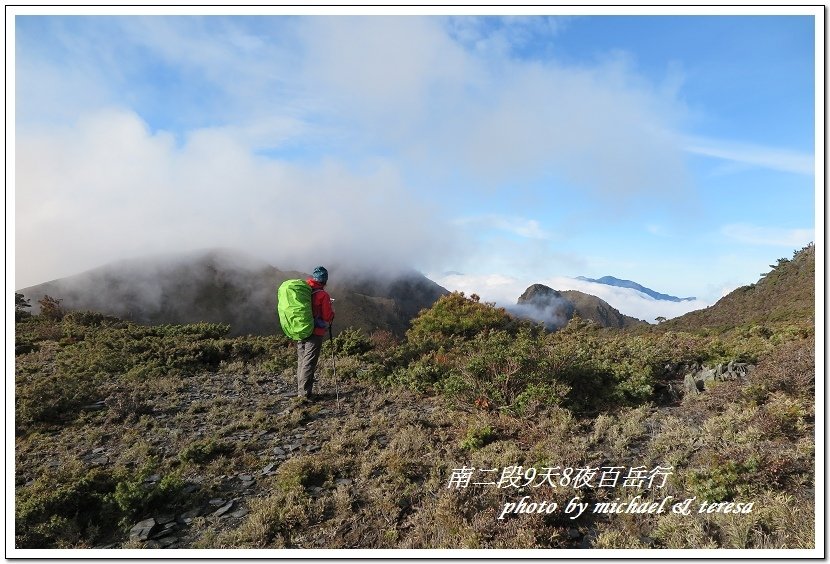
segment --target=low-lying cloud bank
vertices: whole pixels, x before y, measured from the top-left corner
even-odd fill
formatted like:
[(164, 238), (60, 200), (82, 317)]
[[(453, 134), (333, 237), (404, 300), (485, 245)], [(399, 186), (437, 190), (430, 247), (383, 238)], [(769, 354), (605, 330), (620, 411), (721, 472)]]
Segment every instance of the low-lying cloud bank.
[(681, 302), (676, 302), (655, 299), (639, 291), (633, 289), (616, 287), (603, 284), (593, 283), (565, 277), (556, 277), (543, 282), (547, 285), (559, 290), (575, 290), (594, 295), (604, 300), (624, 314), (652, 323), (656, 323), (656, 317), (664, 317), (670, 319), (692, 311), (702, 309), (712, 305), (712, 303), (699, 299)]
[(371, 270), (390, 266), (423, 267), (434, 255), (449, 256), (452, 252), (452, 228), (409, 190), (395, 168), (381, 161), (358, 171), (335, 159), (310, 167), (255, 156), (228, 131), (220, 128), (196, 131), (179, 143), (166, 132), (153, 132), (135, 112), (112, 109), (85, 115), (73, 128), (20, 132), (17, 139), (16, 234), (17, 287), (33, 285), (100, 266), (111, 261), (157, 253), (216, 247), (238, 248), (283, 268), (312, 269), (315, 265), (335, 262)]
[(518, 298), (527, 287), (534, 283), (540, 283), (559, 291), (575, 290), (601, 298), (622, 313), (654, 324), (659, 316), (669, 319), (710, 306), (713, 302), (697, 299), (691, 301), (675, 302), (655, 299), (639, 291), (627, 288), (622, 288), (565, 277), (544, 278), (539, 280), (523, 280), (501, 275), (467, 275), (454, 273), (432, 275), (429, 277), (450, 291), (462, 291), (468, 295), (474, 293), (479, 295), (485, 301), (494, 302), (498, 305), (509, 309), (514, 308)]

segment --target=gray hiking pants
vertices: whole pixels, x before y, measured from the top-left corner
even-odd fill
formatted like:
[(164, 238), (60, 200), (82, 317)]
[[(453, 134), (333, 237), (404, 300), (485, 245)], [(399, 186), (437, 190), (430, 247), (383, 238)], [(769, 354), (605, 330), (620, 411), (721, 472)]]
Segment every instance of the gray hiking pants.
[(317, 335), (313, 335), (306, 339), (297, 342), (298, 361), (297, 374), (298, 396), (303, 397), (307, 397), (311, 395), (314, 381), (314, 375), (324, 340), (324, 336)]

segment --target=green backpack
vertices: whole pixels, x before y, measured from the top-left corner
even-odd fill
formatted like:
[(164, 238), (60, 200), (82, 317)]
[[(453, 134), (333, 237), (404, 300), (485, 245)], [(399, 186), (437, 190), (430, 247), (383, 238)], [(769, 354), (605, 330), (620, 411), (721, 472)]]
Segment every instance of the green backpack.
[(283, 332), (290, 338), (294, 340), (302, 340), (307, 338), (313, 333), (314, 325), (311, 303), (312, 299), (312, 288), (302, 279), (290, 279), (283, 282), (279, 287), (277, 293), (277, 311)]

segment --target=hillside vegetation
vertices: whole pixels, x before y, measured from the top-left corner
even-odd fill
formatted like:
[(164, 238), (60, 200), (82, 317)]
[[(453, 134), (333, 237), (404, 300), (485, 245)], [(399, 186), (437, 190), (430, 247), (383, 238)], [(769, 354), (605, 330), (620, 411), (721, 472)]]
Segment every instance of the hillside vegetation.
[[(446, 294), (417, 316), (402, 339), (386, 331), (345, 330), (325, 344), (318, 376), (319, 402), (290, 409), (296, 359), (292, 343), (278, 336), (228, 336), (228, 325), (210, 323), (144, 326), (96, 313), (66, 313), (54, 302), (32, 317), (21, 300), (16, 330), (15, 417), (15, 543), (18, 548), (807, 548), (815, 547), (815, 345), (811, 310), (794, 307), (782, 322), (746, 327), (745, 320), (773, 319), (748, 312), (733, 325), (639, 328), (625, 331), (605, 329), (575, 317), (559, 332), (547, 332), (471, 295)], [(748, 366), (738, 376), (707, 381), (703, 391), (692, 393), (684, 386), (687, 375), (718, 366)], [(796, 269), (770, 273), (787, 288)], [(688, 515), (670, 509), (686, 502)]]
[(766, 325), (789, 325), (797, 327), (812, 327), (814, 322), (815, 302), (815, 246), (811, 244), (795, 253), (791, 259), (779, 258), (769, 272), (763, 274), (757, 283), (741, 287), (725, 296), (714, 305), (704, 309), (691, 312), (663, 323), (663, 328), (676, 330), (706, 327), (725, 330), (737, 327), (751, 328)]
[[(307, 278), (307, 274), (291, 270), (280, 270), (254, 257), (230, 249), (211, 249), (197, 252), (146, 257), (116, 262), (76, 275), (18, 290), (37, 311), (39, 301), (46, 295), (58, 300), (65, 311), (96, 311), (145, 325), (180, 324), (199, 322), (224, 323), (230, 325), (230, 335), (272, 335), (281, 331), (276, 316), (276, 292), (280, 283), (291, 278)], [(367, 332), (379, 328), (402, 336), (419, 310), (432, 304), (446, 290), (415, 271), (395, 271), (376, 273), (372, 276), (330, 264), (331, 279), (327, 289), (336, 302), (337, 320), (335, 331), (349, 327), (360, 328)]]

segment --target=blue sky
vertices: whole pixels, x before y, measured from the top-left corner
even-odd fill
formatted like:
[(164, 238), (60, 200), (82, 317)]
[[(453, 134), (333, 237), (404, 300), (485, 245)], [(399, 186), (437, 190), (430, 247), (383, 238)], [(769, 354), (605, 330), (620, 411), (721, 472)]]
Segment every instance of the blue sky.
[[(589, 289), (574, 276), (626, 278), (671, 295), (699, 297), (686, 309), (711, 304), (732, 288), (754, 282), (775, 262), (817, 238), (815, 158), (816, 41), (814, 16), (803, 8), (776, 15), (650, 15), (456, 16), (79, 16), (18, 15), (15, 20), (15, 285), (20, 287), (79, 272), (119, 258), (214, 246), (245, 249), (279, 267), (308, 270), (320, 262), (381, 269), (395, 264), (416, 267), (449, 289), (473, 291), (502, 304), (512, 303), (529, 284), (541, 282), (559, 289)], [(681, 314), (620, 295), (601, 295), (624, 312), (643, 318)]]

